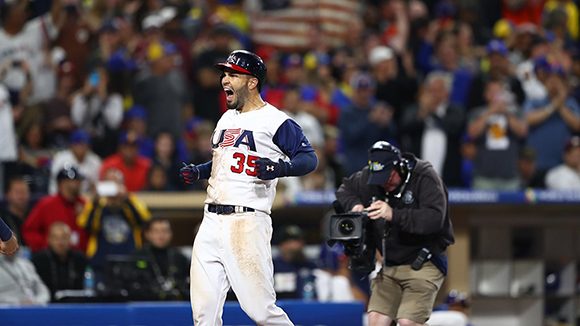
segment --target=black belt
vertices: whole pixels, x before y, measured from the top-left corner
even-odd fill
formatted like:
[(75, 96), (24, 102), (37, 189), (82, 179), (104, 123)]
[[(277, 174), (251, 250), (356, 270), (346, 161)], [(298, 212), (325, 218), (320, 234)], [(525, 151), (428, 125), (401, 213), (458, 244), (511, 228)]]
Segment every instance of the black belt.
[(233, 213), (253, 212), (256, 210), (255, 209), (243, 206), (225, 205), (208, 204), (208, 212), (224, 215), (232, 214)]

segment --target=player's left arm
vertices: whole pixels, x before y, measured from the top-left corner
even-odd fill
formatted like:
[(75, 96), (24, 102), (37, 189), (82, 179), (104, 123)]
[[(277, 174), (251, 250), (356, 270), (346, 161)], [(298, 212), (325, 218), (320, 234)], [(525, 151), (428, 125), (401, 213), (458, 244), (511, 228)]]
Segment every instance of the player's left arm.
[(256, 161), (258, 174), (258, 178), (265, 180), (270, 180), (278, 177), (295, 176), (302, 176), (311, 172), (316, 168), (318, 161), (316, 154), (310, 143), (303, 133), (299, 125), (291, 119), (288, 119), (280, 125), (273, 138), (273, 142), (277, 145), (284, 154), (290, 158), (290, 161), (279, 160), (277, 163), (267, 158), (261, 158)]

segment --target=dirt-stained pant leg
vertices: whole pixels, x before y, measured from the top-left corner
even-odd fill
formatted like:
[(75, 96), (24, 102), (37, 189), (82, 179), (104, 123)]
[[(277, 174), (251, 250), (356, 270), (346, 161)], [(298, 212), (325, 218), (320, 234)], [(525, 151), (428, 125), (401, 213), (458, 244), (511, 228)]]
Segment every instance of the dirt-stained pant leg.
[(223, 260), (228, 278), (242, 308), (251, 319), (259, 325), (275, 326), (280, 325), (294, 325), (284, 311), (275, 304), (276, 298), (273, 281), (273, 267), (271, 253), (271, 246), (272, 226), (270, 216), (260, 211), (229, 215), (230, 219), (224, 222), (226, 238), (224, 242), (224, 253)]
[(223, 249), (222, 242), (222, 217), (214, 213), (210, 213), (206, 211), (195, 240), (193, 247), (190, 273), (191, 283), (190, 288), (191, 302), (194, 324), (197, 326), (222, 326), (222, 320), (223, 306), (230, 286), (223, 267), (220, 256)]

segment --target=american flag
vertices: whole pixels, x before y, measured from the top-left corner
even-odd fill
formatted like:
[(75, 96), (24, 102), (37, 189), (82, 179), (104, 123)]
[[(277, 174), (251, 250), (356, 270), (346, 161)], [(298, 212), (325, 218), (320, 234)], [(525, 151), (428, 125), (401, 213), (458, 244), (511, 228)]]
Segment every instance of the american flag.
[(305, 50), (312, 46), (313, 31), (319, 30), (326, 43), (332, 46), (338, 46), (342, 45), (352, 23), (360, 17), (361, 3), (357, 0), (263, 0), (261, 10), (256, 10), (251, 13), (252, 33), (253, 41), (260, 45), (266, 45), (281, 48), (287, 48), (295, 50)]

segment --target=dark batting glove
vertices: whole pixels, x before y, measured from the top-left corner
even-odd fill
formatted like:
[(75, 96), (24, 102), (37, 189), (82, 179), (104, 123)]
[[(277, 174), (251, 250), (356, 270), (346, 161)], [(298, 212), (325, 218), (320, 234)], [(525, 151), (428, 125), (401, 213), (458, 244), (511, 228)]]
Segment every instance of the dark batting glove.
[(184, 182), (184, 183), (188, 184), (192, 184), (196, 181), (199, 180), (200, 172), (198, 168), (195, 164), (189, 164), (183, 163), (183, 167), (180, 170), (180, 175)]
[(286, 169), (287, 169), (286, 165), (287, 163), (280, 159), (277, 163), (267, 158), (260, 158), (256, 161), (257, 173), (257, 177), (262, 180), (270, 180), (274, 179), (278, 177), (286, 176)]

